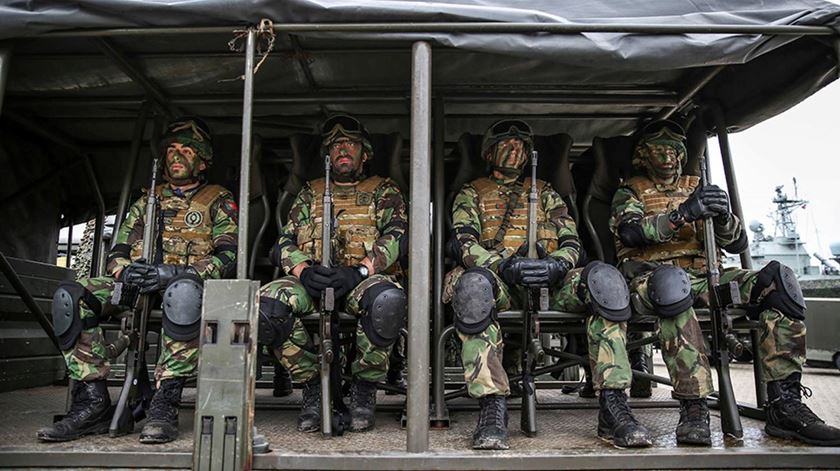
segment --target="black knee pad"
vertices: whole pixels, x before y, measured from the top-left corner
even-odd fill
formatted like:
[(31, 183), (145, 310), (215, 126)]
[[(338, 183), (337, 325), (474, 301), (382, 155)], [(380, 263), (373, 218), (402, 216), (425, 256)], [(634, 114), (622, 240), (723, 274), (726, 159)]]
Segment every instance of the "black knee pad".
[(591, 315), (598, 315), (611, 321), (620, 322), (629, 320), (631, 316), (630, 297), (629, 289), (625, 279), (618, 269), (608, 264), (599, 261), (595, 261), (588, 264), (581, 274), (581, 284), (589, 293), (589, 301), (587, 308)]
[(691, 289), (691, 282), (687, 273), (681, 268), (670, 265), (662, 265), (656, 268), (648, 281), (648, 295), (654, 307), (655, 313), (661, 317), (668, 318), (676, 316), (693, 305), (694, 299)]
[(259, 308), (258, 343), (269, 346), (273, 348), (278, 348), (292, 335), (294, 324), (294, 319), (291, 313), (289, 306), (272, 297), (261, 296)]
[(494, 321), (497, 312), (495, 299), (499, 289), (492, 273), (488, 269), (475, 267), (465, 271), (455, 285), (452, 304), (455, 315), (454, 323), (457, 330), (465, 335), (473, 335), (482, 332)]
[(771, 261), (758, 272), (757, 278), (750, 294), (750, 302), (759, 303), (762, 310), (767, 309), (777, 309), (785, 316), (799, 320), (804, 320), (806, 307), (802, 290), (794, 272), (791, 268), (776, 261)]
[(192, 273), (185, 273), (172, 279), (164, 292), (162, 304), (163, 312), (162, 324), (164, 332), (170, 337), (178, 341), (189, 341), (199, 337), (202, 307), (203, 285), (203, 279)]
[(369, 340), (375, 345), (381, 347), (389, 347), (398, 339), (400, 332), (406, 325), (407, 309), (407, 297), (405, 291), (390, 283), (383, 282), (375, 284), (366, 290), (361, 301), (361, 306), (364, 312), (361, 321), (362, 328)]
[[(73, 347), (80, 335), (82, 330), (91, 328), (98, 325), (102, 309), (101, 302), (89, 291), (76, 281), (63, 281), (54, 294), (51, 310), (54, 332), (59, 340), (59, 345), (62, 350), (67, 350)], [(96, 315), (92, 318), (80, 319), (80, 303), (81, 299)]]

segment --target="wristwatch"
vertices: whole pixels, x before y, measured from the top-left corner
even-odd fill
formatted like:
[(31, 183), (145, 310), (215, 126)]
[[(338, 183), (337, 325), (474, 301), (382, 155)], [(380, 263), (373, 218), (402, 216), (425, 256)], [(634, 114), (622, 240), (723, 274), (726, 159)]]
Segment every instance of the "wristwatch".
[(668, 220), (675, 228), (679, 228), (683, 226), (686, 222), (684, 217), (680, 213), (677, 209), (673, 209), (675, 210), (670, 211), (668, 215)]
[(369, 274), (369, 270), (367, 266), (363, 264), (360, 264), (355, 267), (364, 279), (368, 278)]

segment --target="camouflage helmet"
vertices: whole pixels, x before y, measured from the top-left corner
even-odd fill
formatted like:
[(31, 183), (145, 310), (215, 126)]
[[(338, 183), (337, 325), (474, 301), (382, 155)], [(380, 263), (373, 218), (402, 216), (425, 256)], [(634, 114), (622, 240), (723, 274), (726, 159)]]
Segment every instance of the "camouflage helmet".
[(212, 143), (212, 136), (209, 128), (205, 122), (198, 118), (190, 116), (186, 116), (177, 118), (169, 123), (161, 140), (160, 145), (164, 156), (166, 153), (166, 149), (174, 142), (191, 147), (208, 168), (212, 163), (213, 154)]
[(518, 138), (524, 141), (526, 148), (526, 153), (529, 153), (533, 148), (533, 133), (530, 126), (524, 121), (516, 119), (504, 119), (495, 122), (488, 128), (483, 137), (481, 147), (481, 156), (485, 159), (489, 159), (488, 152), (496, 143), (508, 138)]
[(374, 154), (370, 134), (358, 119), (346, 114), (336, 114), (331, 116), (322, 124), (321, 129), (322, 142), (321, 147), (321, 155), (328, 153), (330, 144), (337, 139), (343, 137), (361, 141), (365, 152), (368, 154), (368, 160), (373, 160)]
[(666, 120), (657, 120), (646, 125), (641, 132), (634, 150), (632, 164), (636, 167), (642, 169), (647, 167), (644, 156), (645, 151), (644, 146), (651, 144), (669, 145), (675, 149), (679, 157), (681, 167), (685, 166), (687, 162), (686, 133), (683, 127), (674, 121)]

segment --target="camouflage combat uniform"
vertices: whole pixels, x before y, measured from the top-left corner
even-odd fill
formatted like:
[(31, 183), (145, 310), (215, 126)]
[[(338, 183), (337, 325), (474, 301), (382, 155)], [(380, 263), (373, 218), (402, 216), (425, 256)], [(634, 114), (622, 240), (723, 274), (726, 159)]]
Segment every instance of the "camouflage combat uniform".
[[(221, 186), (204, 184), (183, 193), (174, 190), (166, 183), (155, 188), (160, 202), (158, 211), (163, 229), (154, 251), (163, 250), (159, 258), (160, 263), (191, 266), (202, 279), (219, 279), (235, 262), (237, 238), (237, 207), (232, 194)], [(116, 274), (141, 257), (146, 209), (146, 198), (140, 198), (131, 207), (116, 236), (116, 243), (107, 258), (107, 276), (80, 279), (79, 283), (96, 297), (102, 304), (101, 319), (117, 312), (123, 308), (110, 304)], [(75, 380), (92, 381), (107, 378), (110, 368), (103, 340), (103, 331), (99, 326), (84, 330), (73, 348), (64, 352), (70, 378)], [(162, 349), (155, 372), (156, 380), (192, 376), (198, 360), (198, 338), (190, 342), (177, 341), (161, 333)], [(79, 313), (82, 319), (93, 317), (96, 313), (82, 302)]]
[[(492, 271), (499, 289), (495, 300), (498, 312), (522, 306), (525, 292), (520, 288), (506, 285), (498, 276), (497, 269), (500, 262), (514, 253), (527, 239), (527, 198), (530, 188), (530, 180), (523, 183), (502, 243), (496, 246), (495, 238), (517, 184), (483, 177), (464, 186), (455, 198), (453, 209), (453, 222), (457, 241), (461, 249), (460, 266), (448, 273), (444, 282), (443, 303), (452, 303), (456, 283), (466, 269), (478, 266)], [(474, 335), (458, 334), (463, 342), (462, 357), (469, 394), (475, 398), (491, 395), (508, 395), (510, 391), (507, 375), (502, 363), (503, 340), (499, 324), (495, 320), (484, 331)], [(593, 383), (597, 389), (624, 389), (630, 385), (631, 374), (625, 346), (626, 323), (610, 321), (600, 316), (591, 316), (586, 319), (590, 362), (593, 372)], [(537, 238), (539, 243), (550, 256), (565, 260), (571, 267), (576, 265), (580, 255), (580, 245), (575, 224), (559, 194), (546, 182), (538, 180)], [(580, 313), (585, 316), (588, 293), (581, 286), (581, 269), (573, 269), (567, 273), (561, 286), (550, 291), (550, 309)]]
[[(398, 286), (400, 244), (407, 227), (405, 200), (396, 185), (391, 179), (373, 176), (353, 185), (333, 185), (333, 208), (336, 224), (332, 248), (335, 266), (356, 266), (367, 256), (373, 262), (374, 273), (360, 283), (348, 293), (344, 301), (344, 311), (359, 318), (363, 314), (360, 304), (365, 292), (374, 285), (386, 282)], [(289, 275), (264, 285), (260, 291), (260, 296), (274, 298), (288, 307), (295, 318), (291, 335), (274, 353), (282, 365), (289, 370), (295, 382), (306, 382), (318, 376), (319, 364), (316, 349), (309, 334), (299, 318), (315, 311), (318, 307), (298, 278), (291, 275), (292, 269), (301, 263), (318, 264), (321, 258), (321, 239), (325, 180), (321, 178), (308, 183), (297, 196), (290, 211), (289, 221), (282, 230), (275, 249), (279, 251), (281, 268)], [(359, 323), (356, 330), (356, 356), (351, 366), (354, 379), (372, 382), (383, 381), (387, 373), (390, 347), (380, 347), (370, 341)]]
[[(647, 284), (653, 269), (660, 264), (671, 264), (683, 268), (690, 276), (692, 293), (701, 298), (708, 297), (708, 284), (705, 274), (705, 255), (703, 241), (703, 221), (687, 223), (675, 232), (668, 223), (668, 214), (689, 197), (699, 183), (699, 177), (681, 175), (672, 185), (658, 184), (646, 176), (635, 176), (623, 183), (613, 198), (611, 226), (616, 237), (620, 270), (630, 279), (631, 292), (637, 293), (647, 308), (653, 307), (648, 294)], [(689, 308), (675, 317), (659, 319), (659, 334), (662, 344), (663, 357), (674, 385), (675, 396), (684, 399), (706, 398), (713, 390), (711, 374), (703, 337), (694, 309)], [(786, 316), (774, 308), (760, 312), (759, 319), (764, 326), (757, 352), (764, 366), (765, 381), (781, 380), (801, 371), (805, 358), (805, 322)], [(742, 237), (742, 222), (731, 213), (726, 224), (715, 222), (715, 241), (718, 246), (726, 247)], [(742, 299), (748, 300), (758, 272), (738, 269), (726, 269), (721, 273), (720, 282), (738, 281)], [(618, 225), (628, 221), (639, 222), (647, 245), (638, 248), (624, 247), (618, 235)]]

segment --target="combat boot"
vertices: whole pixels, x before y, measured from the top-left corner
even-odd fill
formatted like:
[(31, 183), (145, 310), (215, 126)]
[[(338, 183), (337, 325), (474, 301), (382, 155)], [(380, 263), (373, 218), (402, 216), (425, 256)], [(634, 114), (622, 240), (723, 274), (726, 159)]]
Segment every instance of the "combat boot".
[(507, 434), (508, 416), (505, 397), (499, 395), (483, 396), (479, 399), (480, 407), (479, 420), (473, 435), (473, 449), (501, 450), (505, 450), (509, 448), (507, 441)]
[(840, 446), (840, 429), (828, 425), (801, 402), (801, 393), (805, 392), (805, 397), (811, 397), (811, 390), (801, 385), (801, 373), (795, 373), (782, 380), (767, 382), (768, 403), (765, 407), (766, 413), (766, 422), (765, 429), (766, 433), (772, 436), (784, 438), (794, 438), (812, 445), (823, 446)]
[(48, 427), (42, 428), (37, 431), (37, 438), (43, 441), (58, 442), (75, 440), (84, 435), (95, 434), (102, 434), (108, 432), (112, 413), (110, 409), (111, 403), (105, 379), (91, 381), (77, 381), (74, 385), (72, 392), (72, 400), (70, 408), (66, 415), (59, 421)]
[[(631, 369), (647, 373), (652, 373), (652, 369), (648, 363), (648, 355), (643, 347), (629, 352), (629, 357)], [(637, 398), (647, 398), (652, 396), (652, 383), (650, 380), (633, 377), (630, 389), (630, 397)]]
[(350, 406), (350, 412), (351, 422), (349, 430), (352, 432), (362, 432), (371, 429), (374, 425), (374, 416), (376, 400), (376, 383), (361, 380), (357, 380), (351, 385)]
[(288, 370), (279, 364), (275, 364), (274, 368), (273, 387), (273, 397), (285, 397), (291, 395), (293, 391), (293, 386), (291, 376)]
[(612, 442), (616, 447), (646, 447), (652, 445), (649, 431), (634, 417), (627, 402), (627, 398), (623, 390), (615, 389), (603, 389), (600, 393), (599, 402), (600, 408), (598, 420), (598, 436)]
[(678, 444), (689, 444), (710, 446), (711, 442), (709, 409), (705, 397), (700, 399), (680, 400), (680, 420), (676, 430), (676, 436)]
[(297, 419), (297, 430), (306, 433), (316, 432), (320, 430), (321, 422), (321, 412), (320, 408), (321, 398), (320, 382), (317, 377), (303, 384), (302, 399), (302, 403), (301, 410)]
[(140, 433), (139, 442), (146, 444), (154, 444), (167, 443), (175, 440), (178, 436), (178, 420), (181, 397), (186, 378), (172, 378), (162, 380), (159, 387), (152, 398), (148, 413), (148, 420)]

